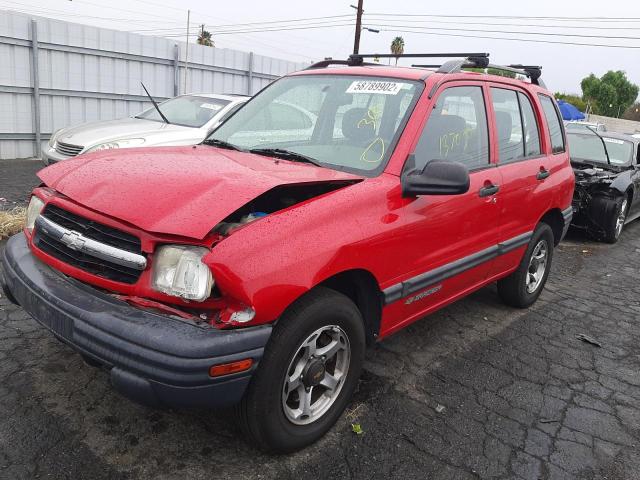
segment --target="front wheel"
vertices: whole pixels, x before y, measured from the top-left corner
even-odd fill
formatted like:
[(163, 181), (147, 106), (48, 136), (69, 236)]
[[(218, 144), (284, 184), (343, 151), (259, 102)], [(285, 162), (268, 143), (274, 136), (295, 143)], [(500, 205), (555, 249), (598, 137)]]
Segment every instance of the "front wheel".
[(608, 208), (607, 209), (610, 213), (606, 221), (604, 232), (604, 240), (608, 243), (612, 244), (617, 242), (623, 230), (625, 224), (628, 211), (628, 200), (626, 196), (615, 199), (610, 199), (606, 200)]
[(552, 260), (554, 245), (554, 237), (551, 229), (546, 223), (540, 223), (534, 232), (519, 266), (512, 274), (498, 281), (498, 293), (505, 304), (519, 308), (526, 308), (536, 301), (543, 289), (548, 277)]
[(280, 319), (274, 330), (259, 366), (237, 411), (244, 433), (262, 450), (274, 452), (290, 452), (304, 447), (316, 441), (326, 433), (337, 420), (348, 403), (357, 385), (365, 353), (365, 337), (364, 324), (359, 310), (349, 298), (335, 291), (324, 288), (316, 288), (293, 304)]

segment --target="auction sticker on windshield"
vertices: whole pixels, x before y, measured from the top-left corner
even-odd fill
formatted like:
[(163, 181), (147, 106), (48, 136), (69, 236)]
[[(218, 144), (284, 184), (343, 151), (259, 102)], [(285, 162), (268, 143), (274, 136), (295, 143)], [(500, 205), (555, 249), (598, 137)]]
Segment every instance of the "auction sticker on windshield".
[(353, 81), (345, 93), (374, 93), (392, 95), (396, 95), (406, 84), (398, 82), (372, 81)]

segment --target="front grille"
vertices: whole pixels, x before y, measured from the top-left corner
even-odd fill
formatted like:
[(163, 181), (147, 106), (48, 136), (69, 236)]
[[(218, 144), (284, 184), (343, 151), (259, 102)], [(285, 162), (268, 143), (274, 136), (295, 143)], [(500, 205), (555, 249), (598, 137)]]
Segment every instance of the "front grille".
[[(103, 260), (70, 248), (65, 244), (57, 240), (43, 230), (36, 227), (33, 240), (36, 247), (47, 254), (68, 264), (92, 274), (114, 281), (130, 284), (136, 283), (142, 272), (138, 270)], [(125, 232), (109, 227), (74, 214), (55, 205), (47, 205), (42, 214), (45, 218), (67, 229), (75, 231), (90, 239), (133, 253), (142, 254), (140, 239)]]
[(72, 157), (77, 156), (85, 147), (61, 142), (55, 142), (55, 151), (60, 154), (65, 156)]

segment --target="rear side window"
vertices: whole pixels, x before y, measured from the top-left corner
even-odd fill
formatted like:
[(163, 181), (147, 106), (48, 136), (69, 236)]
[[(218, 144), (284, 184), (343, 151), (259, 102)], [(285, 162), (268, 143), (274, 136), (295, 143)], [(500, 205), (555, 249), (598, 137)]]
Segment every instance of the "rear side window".
[(496, 129), (499, 145), (499, 159), (500, 163), (508, 163), (525, 158), (524, 143), (524, 138), (522, 126), (522, 120), (520, 112), (520, 108), (516, 91), (492, 87), (491, 90), (492, 101), (494, 109), (496, 122)]
[(486, 108), (482, 88), (478, 86), (450, 87), (441, 93), (422, 133), (415, 151), (416, 168), (421, 169), (431, 160), (448, 160), (462, 163), (471, 170), (486, 167), (489, 162), (488, 135)]
[(525, 136), (525, 156), (530, 157), (539, 156), (541, 152), (539, 129), (536, 117), (531, 103), (528, 97), (522, 93), (518, 93), (518, 97), (521, 109)]
[(554, 153), (565, 152), (565, 147), (562, 126), (557, 110), (551, 98), (545, 95), (539, 94), (539, 97), (547, 123), (551, 139), (552, 151)]

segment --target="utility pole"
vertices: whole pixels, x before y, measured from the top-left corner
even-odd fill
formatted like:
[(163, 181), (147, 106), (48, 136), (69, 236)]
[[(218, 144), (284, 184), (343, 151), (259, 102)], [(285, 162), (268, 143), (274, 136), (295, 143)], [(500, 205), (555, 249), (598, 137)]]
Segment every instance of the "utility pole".
[(190, 23), (190, 10), (188, 10), (187, 17), (187, 23), (186, 40), (185, 63), (184, 82), (184, 86), (183, 93), (187, 94), (187, 87), (188, 65), (189, 45)]
[(363, 4), (363, 0), (358, 0), (358, 4), (357, 7), (353, 6), (357, 11), (356, 23), (355, 30), (354, 46), (353, 53), (358, 55), (359, 51), (360, 39), (362, 27), (361, 24), (362, 24)]

